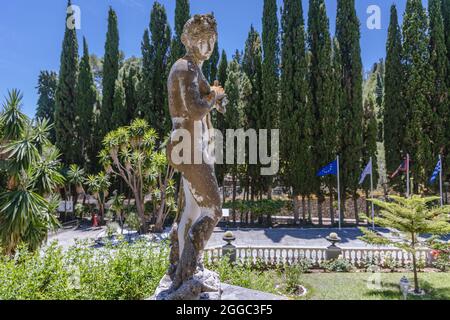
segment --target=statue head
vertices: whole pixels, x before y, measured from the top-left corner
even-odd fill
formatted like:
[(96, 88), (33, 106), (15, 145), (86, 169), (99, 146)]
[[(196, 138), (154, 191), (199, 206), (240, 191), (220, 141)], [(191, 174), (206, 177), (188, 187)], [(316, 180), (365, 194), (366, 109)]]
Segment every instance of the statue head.
[(181, 40), (185, 47), (188, 54), (194, 56), (194, 58), (200, 62), (208, 60), (212, 54), (214, 49), (215, 43), (217, 39), (217, 23), (215, 17), (211, 14), (207, 14), (203, 15), (195, 15), (190, 19), (185, 24)]

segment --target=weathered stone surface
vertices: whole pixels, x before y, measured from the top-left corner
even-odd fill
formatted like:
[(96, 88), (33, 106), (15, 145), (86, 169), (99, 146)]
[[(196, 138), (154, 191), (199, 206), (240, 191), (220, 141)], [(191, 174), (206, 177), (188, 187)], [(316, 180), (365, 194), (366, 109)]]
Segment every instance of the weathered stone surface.
[(152, 300), (221, 300), (221, 285), (218, 274), (206, 269), (198, 269), (194, 276), (190, 279), (186, 281), (177, 289), (173, 289), (173, 282), (168, 274), (161, 281)]
[(239, 287), (226, 284), (222, 284), (222, 295), (221, 300), (236, 300), (247, 301), (268, 300), (289, 300), (286, 297), (264, 292)]

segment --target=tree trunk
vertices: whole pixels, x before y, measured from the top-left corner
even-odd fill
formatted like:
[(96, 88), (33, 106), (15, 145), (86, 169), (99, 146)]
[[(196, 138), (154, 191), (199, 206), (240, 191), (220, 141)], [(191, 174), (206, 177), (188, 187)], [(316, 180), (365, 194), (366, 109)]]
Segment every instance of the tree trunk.
[(323, 226), (323, 216), (322, 211), (323, 197), (320, 193), (318, 196), (317, 202), (318, 206), (318, 220), (319, 226)]
[(356, 225), (359, 225), (359, 217), (358, 208), (357, 195), (356, 192), (353, 196), (354, 207), (355, 219)]
[(331, 226), (333, 227), (335, 223), (334, 215), (333, 198), (333, 194), (331, 186), (330, 188), (330, 195), (329, 193), (330, 201), (329, 199), (330, 203), (329, 205), (330, 207), (330, 216)]
[(312, 213), (311, 202), (311, 198), (312, 197), (308, 196), (308, 201), (307, 199), (308, 205), (308, 223), (312, 223)]
[(421, 293), (420, 292), (419, 284), (418, 280), (417, 269), (417, 263), (415, 247), (416, 242), (415, 241), (415, 233), (412, 233), (412, 240), (411, 247), (413, 248), (412, 257), (413, 264), (414, 282), (414, 288), (415, 286), (414, 292), (417, 294)]
[(302, 196), (302, 223), (305, 224), (306, 222), (306, 209), (305, 196)]
[[(236, 224), (236, 212), (235, 208), (236, 192), (236, 177), (234, 172), (233, 171), (232, 178), (232, 211), (233, 219), (235, 222)], [(241, 212), (240, 223), (241, 225), (242, 223), (242, 214)]]
[(293, 197), (294, 213), (294, 225), (297, 225), (299, 220), (300, 212), (300, 197), (298, 195), (294, 195)]
[(346, 200), (347, 200), (346, 196), (347, 196), (345, 192), (343, 192), (341, 196), (342, 196), (342, 201), (340, 211), (340, 219), (342, 227), (344, 225), (345, 225), (346, 206)]
[[(161, 198), (160, 205), (158, 209), (155, 226), (155, 228), (154, 232), (157, 233), (163, 233), (164, 229), (165, 218), (166, 218), (164, 213), (165, 207), (166, 192), (162, 190), (161, 194)], [(163, 190), (166, 190), (166, 186), (165, 187), (164, 185)]]
[(144, 234), (148, 232), (148, 229), (145, 217), (145, 211), (144, 202), (137, 191), (133, 191), (135, 199), (135, 203), (137, 212), (141, 223), (140, 229), (139, 231)]

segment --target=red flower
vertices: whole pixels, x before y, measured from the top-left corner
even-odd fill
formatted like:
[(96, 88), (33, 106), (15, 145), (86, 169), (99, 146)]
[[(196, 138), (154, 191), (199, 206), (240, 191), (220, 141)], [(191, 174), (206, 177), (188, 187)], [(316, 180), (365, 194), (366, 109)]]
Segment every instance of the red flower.
[(441, 253), (439, 250), (432, 250), (431, 255), (432, 255), (434, 259), (438, 258)]

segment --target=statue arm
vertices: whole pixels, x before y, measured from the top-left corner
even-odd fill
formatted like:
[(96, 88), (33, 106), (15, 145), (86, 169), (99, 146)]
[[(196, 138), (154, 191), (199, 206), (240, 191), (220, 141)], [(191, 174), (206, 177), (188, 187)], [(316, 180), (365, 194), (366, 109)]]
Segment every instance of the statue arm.
[[(198, 78), (193, 72), (186, 72), (185, 81), (184, 99), (186, 103), (187, 108), (191, 114), (195, 119), (200, 120), (204, 118), (212, 109), (216, 102), (215, 92), (211, 91), (211, 94), (204, 98), (202, 96), (200, 92), (200, 86)], [(212, 99), (210, 98), (212, 94)]]

